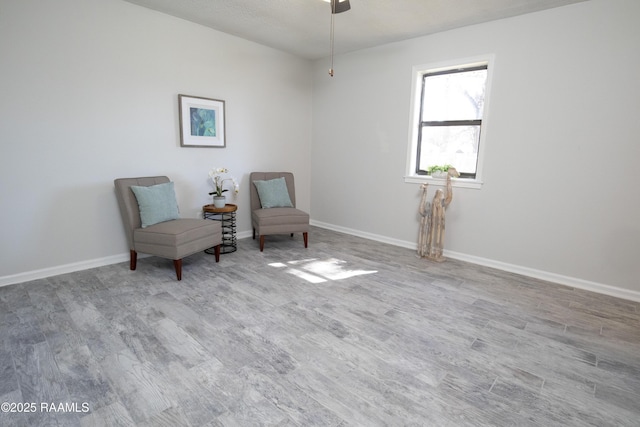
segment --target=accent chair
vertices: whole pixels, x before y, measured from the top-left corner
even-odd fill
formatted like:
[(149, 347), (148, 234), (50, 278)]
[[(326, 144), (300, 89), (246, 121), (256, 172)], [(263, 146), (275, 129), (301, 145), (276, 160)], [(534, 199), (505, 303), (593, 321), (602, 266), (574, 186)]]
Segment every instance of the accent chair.
[(173, 259), (177, 280), (182, 279), (182, 258), (215, 246), (215, 261), (219, 262), (222, 233), (220, 222), (195, 218), (179, 218), (177, 204), (172, 182), (165, 176), (122, 178), (113, 180), (130, 250), (130, 269), (135, 271), (137, 264), (137, 252)]
[(294, 177), (292, 172), (251, 172), (250, 177), (250, 199), (253, 234), (253, 240), (258, 234), (260, 251), (264, 250), (265, 236), (277, 234), (286, 234), (303, 233), (304, 247), (308, 248), (309, 214), (296, 208)]

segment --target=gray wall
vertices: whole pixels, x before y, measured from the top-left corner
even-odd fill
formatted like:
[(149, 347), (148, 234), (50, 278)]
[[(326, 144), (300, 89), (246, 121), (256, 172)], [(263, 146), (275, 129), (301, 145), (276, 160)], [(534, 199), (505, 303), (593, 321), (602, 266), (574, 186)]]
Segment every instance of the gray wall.
[(416, 247), (419, 219), (417, 212), (421, 192), (418, 184), (405, 184), (412, 66), (494, 53), (495, 61), (489, 120), (487, 125), (483, 185), (481, 190), (456, 188), (448, 211), (445, 245), (448, 255), (569, 284), (640, 300), (640, 200), (635, 170), (640, 160), (640, 48), (640, 2), (633, 0), (593, 0), (587, 2), (442, 33), (335, 57), (335, 77), (327, 76), (327, 60), (315, 62), (314, 85), (312, 167), (312, 213), (317, 224), (409, 247)]
[[(0, 201), (0, 284), (123, 260), (128, 253), (113, 188), (114, 177), (166, 174), (175, 181), (182, 216), (196, 217), (204, 204), (210, 203), (208, 173), (214, 167), (227, 167), (241, 183), (241, 192), (237, 198), (239, 229), (246, 233), (250, 230), (248, 173), (254, 170), (290, 170), (296, 174), (299, 206), (310, 209), (311, 63), (293, 56), (118, 0), (0, 0)], [(180, 93), (226, 100), (227, 149), (180, 148), (178, 128), (178, 97)]]

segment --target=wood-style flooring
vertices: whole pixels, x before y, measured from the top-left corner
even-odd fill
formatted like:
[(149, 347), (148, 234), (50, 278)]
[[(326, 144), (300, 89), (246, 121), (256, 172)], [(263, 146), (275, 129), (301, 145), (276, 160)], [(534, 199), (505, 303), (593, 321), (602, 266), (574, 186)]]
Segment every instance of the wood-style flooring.
[(204, 253), (185, 258), (182, 282), (175, 281), (172, 261), (153, 257), (139, 259), (137, 272), (128, 271), (128, 262), (0, 288), (0, 394), (2, 426), (478, 426), (640, 426), (640, 304), (453, 260), (438, 264), (417, 258), (414, 251), (313, 227), (308, 249), (304, 249), (301, 236), (268, 236), (264, 253), (259, 253), (257, 240), (242, 239), (236, 253), (222, 255), (220, 263)]

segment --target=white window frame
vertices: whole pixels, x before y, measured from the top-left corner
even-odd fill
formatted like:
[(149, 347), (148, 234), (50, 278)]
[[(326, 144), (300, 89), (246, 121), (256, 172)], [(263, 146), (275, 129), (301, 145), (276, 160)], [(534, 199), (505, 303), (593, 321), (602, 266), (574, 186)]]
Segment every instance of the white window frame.
[(431, 177), (430, 175), (420, 175), (416, 173), (417, 151), (419, 133), (418, 128), (421, 103), (422, 82), (424, 74), (435, 72), (482, 65), (487, 64), (487, 76), (484, 105), (478, 152), (476, 178), (452, 178), (452, 185), (456, 187), (479, 189), (484, 185), (482, 179), (483, 173), (484, 155), (487, 143), (492, 75), (495, 67), (495, 55), (490, 54), (480, 56), (429, 64), (417, 65), (412, 68), (412, 82), (409, 133), (409, 141), (407, 153), (406, 173), (403, 180), (407, 183), (428, 183), (432, 185), (445, 185), (445, 180)]

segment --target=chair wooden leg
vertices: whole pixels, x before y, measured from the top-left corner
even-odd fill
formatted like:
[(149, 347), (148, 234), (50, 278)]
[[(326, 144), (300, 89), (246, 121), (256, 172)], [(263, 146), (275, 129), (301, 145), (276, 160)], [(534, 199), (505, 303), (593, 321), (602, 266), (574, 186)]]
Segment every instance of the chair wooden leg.
[(173, 261), (176, 273), (177, 279), (179, 281), (181, 280), (182, 268), (182, 259), (178, 259)]
[(260, 239), (260, 251), (262, 252), (264, 248), (265, 235), (261, 235), (259, 241)]
[(130, 250), (130, 270), (136, 270), (137, 264), (137, 252), (133, 250)]
[(256, 237), (256, 231), (254, 227), (253, 229), (253, 237), (254, 241)]
[(215, 246), (215, 258), (216, 262), (219, 262), (220, 258), (221, 250), (221, 244)]
[(304, 245), (306, 249), (308, 246), (308, 232), (303, 232)]

